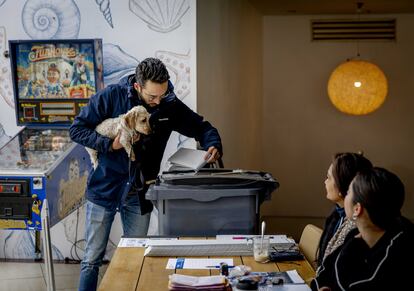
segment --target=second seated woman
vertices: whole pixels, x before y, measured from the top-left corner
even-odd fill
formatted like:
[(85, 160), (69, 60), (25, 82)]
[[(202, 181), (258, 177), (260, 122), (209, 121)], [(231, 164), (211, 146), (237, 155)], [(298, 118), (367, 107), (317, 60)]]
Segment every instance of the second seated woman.
[(350, 184), (352, 180), (358, 172), (372, 167), (372, 163), (366, 158), (362, 154), (346, 152), (347, 153), (337, 153), (334, 158), (328, 170), (325, 182), (326, 194), (327, 199), (335, 203), (335, 208), (326, 221), (324, 229), (319, 244), (317, 260), (317, 266), (321, 265), (324, 258), (341, 245), (349, 231), (355, 228), (355, 223), (345, 218), (344, 203), (344, 199), (346, 195)]

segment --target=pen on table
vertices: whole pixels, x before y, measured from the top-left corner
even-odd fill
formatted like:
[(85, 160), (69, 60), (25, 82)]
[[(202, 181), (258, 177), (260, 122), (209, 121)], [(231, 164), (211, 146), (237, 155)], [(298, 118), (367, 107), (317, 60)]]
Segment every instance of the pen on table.
[[(234, 236), (234, 237), (231, 238), (233, 239), (237, 239), (235, 240), (240, 239), (244, 239), (253, 238), (251, 237), (238, 236)], [(269, 239), (273, 239), (274, 237), (273, 236), (269, 236)]]
[[(219, 269), (222, 267), (220, 266), (204, 266), (207, 268), (215, 269)], [(236, 266), (226, 266), (229, 268), (233, 268)]]

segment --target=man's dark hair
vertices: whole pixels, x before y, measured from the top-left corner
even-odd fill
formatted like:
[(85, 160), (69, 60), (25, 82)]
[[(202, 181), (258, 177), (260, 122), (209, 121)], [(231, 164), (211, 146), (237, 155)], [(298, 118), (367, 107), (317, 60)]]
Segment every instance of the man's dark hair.
[(339, 191), (344, 198), (347, 194), (348, 188), (353, 179), (358, 172), (367, 169), (372, 168), (372, 163), (366, 158), (362, 154), (356, 153), (351, 153), (348, 152), (344, 153), (338, 153), (336, 154), (332, 163), (332, 175), (334, 179), (336, 185)]
[(377, 167), (360, 172), (354, 179), (352, 184), (353, 196), (353, 204), (359, 203), (366, 209), (372, 222), (382, 229), (387, 230), (401, 215), (401, 209), (404, 203), (405, 193), (404, 185), (400, 179), (396, 175), (385, 169)]
[(170, 78), (169, 74), (164, 63), (160, 60), (156, 58), (146, 58), (137, 65), (135, 74), (136, 82), (142, 86), (145, 86), (146, 82), (149, 80), (153, 82), (161, 84), (169, 80)]

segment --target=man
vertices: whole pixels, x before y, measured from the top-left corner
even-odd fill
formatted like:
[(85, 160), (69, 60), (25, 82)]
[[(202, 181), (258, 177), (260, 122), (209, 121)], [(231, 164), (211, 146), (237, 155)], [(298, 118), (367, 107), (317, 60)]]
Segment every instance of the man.
[[(99, 164), (97, 168), (90, 173), (86, 193), (86, 248), (84, 258), (81, 265), (80, 283), (79, 290), (95, 290), (97, 286), (98, 273), (106, 248), (112, 223), (117, 210), (120, 211), (124, 235), (129, 236), (146, 236), (149, 220), (149, 214), (153, 208), (151, 202), (145, 199), (145, 193), (148, 188), (147, 182), (155, 179), (158, 174), (164, 150), (170, 135), (173, 130), (190, 137), (194, 137), (207, 152), (206, 157), (210, 163), (215, 161), (222, 155), (222, 147), (220, 137), (216, 129), (212, 125), (190, 109), (175, 96), (168, 72), (165, 66), (159, 59), (147, 58), (136, 67), (136, 74), (121, 79), (119, 83), (108, 87), (100, 91), (90, 99), (89, 103), (76, 118), (70, 129), (70, 136), (74, 141), (98, 151)], [(133, 107), (139, 105), (143, 105), (151, 115), (150, 121), (152, 132), (149, 136), (143, 136), (133, 145), (137, 161), (131, 162), (119, 141), (119, 136), (112, 140), (100, 135), (94, 130), (97, 125), (107, 118), (113, 118), (125, 113)]]

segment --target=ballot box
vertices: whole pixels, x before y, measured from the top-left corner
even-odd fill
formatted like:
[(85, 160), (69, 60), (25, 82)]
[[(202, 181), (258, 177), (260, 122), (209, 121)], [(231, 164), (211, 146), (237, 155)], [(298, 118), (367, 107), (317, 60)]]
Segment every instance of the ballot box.
[(260, 213), (260, 207), (263, 201), (271, 199), (272, 192), (278, 188), (279, 184), (269, 173), (254, 171), (223, 169), (202, 169), (198, 172), (190, 171), (174, 171), (161, 173), (155, 184), (151, 185), (146, 194), (146, 199), (151, 200), (158, 211), (159, 235), (180, 235), (195, 236), (200, 235), (205, 236), (221, 234), (254, 234), (258, 232)]

